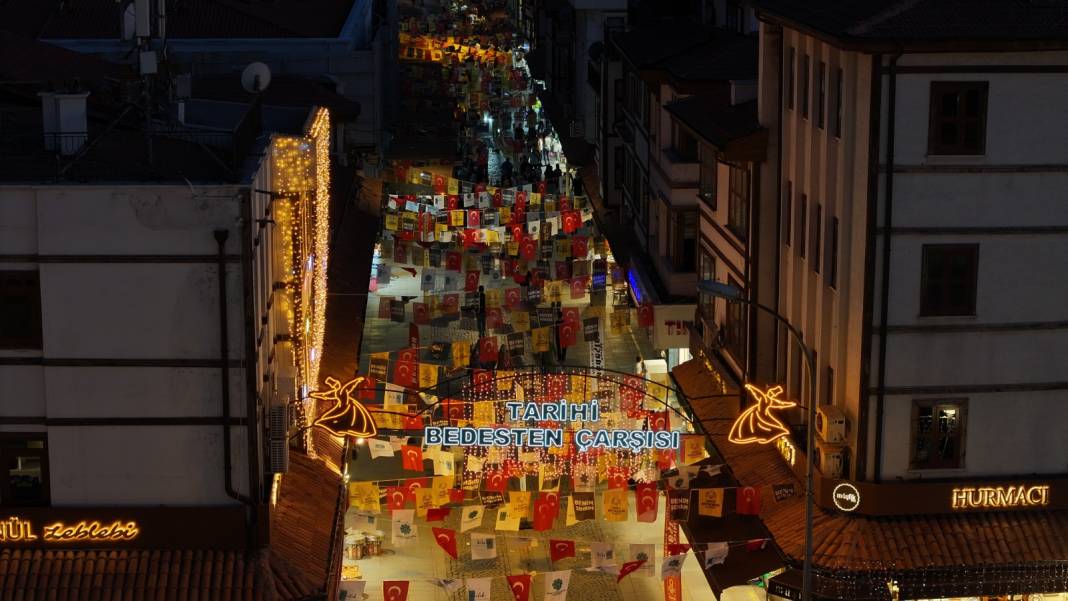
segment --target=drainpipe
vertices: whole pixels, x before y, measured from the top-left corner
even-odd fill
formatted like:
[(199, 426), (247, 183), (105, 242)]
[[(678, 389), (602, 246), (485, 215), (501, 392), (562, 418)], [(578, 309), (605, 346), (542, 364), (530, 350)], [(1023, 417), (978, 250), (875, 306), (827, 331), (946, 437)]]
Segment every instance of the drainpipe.
[(897, 62), (903, 53), (900, 49), (891, 57), (888, 68), (888, 110), (886, 145), (886, 161), (883, 226), (884, 236), (882, 250), (881, 273), (880, 308), (878, 382), (876, 412), (875, 453), (874, 478), (875, 482), (881, 482), (881, 469), (884, 409), (889, 294), (893, 203), (893, 180), (895, 137), (896, 91)]
[(223, 432), (224, 482), (226, 494), (232, 498), (244, 504), (250, 504), (250, 498), (241, 494), (234, 489), (232, 478), (232, 457), (230, 390), (228, 326), (227, 303), (225, 244), (228, 238), (228, 230), (214, 230), (214, 236), (218, 246), (217, 258), (218, 276), (218, 300), (219, 306), (221, 385)]
[(262, 480), (261, 455), (261, 418), (259, 388), (256, 369), (258, 353), (256, 343), (253, 277), (254, 269), (253, 262), (252, 229), (255, 225), (251, 209), (251, 191), (247, 187), (240, 194), (242, 275), (244, 330), (245, 337), (244, 364), (245, 383), (247, 456), (250, 504), (250, 548), (265, 547), (269, 541), (269, 529), (261, 523), (267, 514), (262, 514), (264, 491)]

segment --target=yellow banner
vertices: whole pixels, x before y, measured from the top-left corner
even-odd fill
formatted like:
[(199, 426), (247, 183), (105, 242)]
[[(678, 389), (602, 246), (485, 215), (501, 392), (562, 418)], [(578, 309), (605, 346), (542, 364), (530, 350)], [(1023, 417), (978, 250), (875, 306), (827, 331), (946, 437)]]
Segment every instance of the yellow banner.
[(467, 342), (462, 340), (458, 340), (453, 342), (451, 346), (451, 364), (453, 368), (460, 368), (470, 366), (470, 348)]
[(520, 515), (512, 510), (510, 503), (499, 506), (495, 526), (495, 530), (510, 531), (518, 531), (520, 523)]
[(501, 290), (494, 288), (485, 289), (486, 301), (486, 306), (489, 308), (499, 308), (501, 305)]
[(532, 342), (535, 352), (548, 352), (550, 348), (550, 342), (551, 332), (550, 327), (539, 327), (532, 330)]
[(517, 332), (527, 332), (530, 328), (530, 316), (526, 311), (518, 310), (511, 313), (511, 321), (513, 329)]
[(349, 498), (349, 505), (357, 510), (374, 514), (380, 513), (380, 505), (379, 501), (380, 495), (379, 487), (376, 484), (367, 482), (349, 482), (348, 488)]
[(465, 211), (461, 210), (451, 210), (450, 213), (450, 225), (454, 227), (464, 227), (465, 223)]
[(447, 193), (450, 195), (459, 195), (459, 180), (449, 177), (447, 181)]
[(509, 241), (505, 243), (506, 252), (510, 256), (518, 256), (519, 250), (518, 242), (513, 241)]
[(427, 510), (434, 506), (433, 503), (434, 494), (432, 489), (424, 488), (419, 488), (415, 490), (415, 514), (417, 517), (424, 518), (427, 516)]
[(708, 489), (698, 489), (698, 514), (703, 516), (722, 517), (723, 511), (724, 489), (720, 488), (712, 488)]
[(420, 388), (430, 388), (437, 385), (438, 379), (438, 368), (437, 364), (419, 363), (419, 382)]
[(529, 518), (531, 507), (531, 493), (528, 491), (509, 491), (508, 498), (512, 511), (520, 518)]
[(453, 488), (455, 483), (455, 476), (449, 475), (447, 476), (435, 476), (432, 481), (431, 490), (432, 494), (431, 501), (434, 507), (439, 507), (449, 504), (449, 489)]
[(396, 214), (390, 213), (386, 213), (384, 220), (384, 226), (386, 230), (392, 231), (396, 231), (398, 228), (398, 218)]
[(473, 415), (472, 420), (476, 426), (483, 426), (492, 425), (496, 422), (495, 411), (495, 405), (493, 401), (481, 401), (473, 403)]
[(508, 207), (503, 207), (503, 206), (498, 209), (499, 213), (499, 224), (503, 226), (509, 224), (511, 221), (511, 209)]
[(604, 491), (603, 496), (603, 503), (604, 519), (607, 521), (619, 522), (626, 521), (628, 517), (628, 512), (627, 489), (622, 488), (618, 489), (609, 489)]
[(686, 435), (682, 436), (681, 447), (681, 462), (685, 465), (691, 465), (705, 458), (706, 455), (704, 447), (705, 441), (704, 436), (698, 435)]

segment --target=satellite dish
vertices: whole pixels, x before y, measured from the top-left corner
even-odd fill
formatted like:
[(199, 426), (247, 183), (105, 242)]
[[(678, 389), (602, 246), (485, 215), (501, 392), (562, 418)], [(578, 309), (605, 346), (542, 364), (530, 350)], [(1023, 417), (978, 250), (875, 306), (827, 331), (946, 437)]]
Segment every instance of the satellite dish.
[(270, 83), (271, 79), (271, 73), (269, 67), (265, 64), (261, 62), (252, 62), (244, 70), (241, 76), (241, 83), (243, 88), (250, 93), (258, 93), (264, 91)]

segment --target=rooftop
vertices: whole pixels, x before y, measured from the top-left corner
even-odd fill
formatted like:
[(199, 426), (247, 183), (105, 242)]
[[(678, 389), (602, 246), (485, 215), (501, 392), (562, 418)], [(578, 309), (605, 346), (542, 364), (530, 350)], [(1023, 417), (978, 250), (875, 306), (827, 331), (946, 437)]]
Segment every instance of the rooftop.
[(664, 107), (681, 122), (710, 144), (724, 150), (730, 142), (762, 130), (757, 118), (757, 102), (754, 100), (731, 106), (719, 106), (718, 97), (712, 98), (701, 95), (695, 95), (668, 104)]
[(1060, 47), (1068, 46), (1068, 3), (1058, 0), (825, 0), (817, 2), (809, 0), (751, 0), (751, 4), (760, 11), (793, 23), (799, 24), (835, 38), (863, 42), (962, 42), (1049, 41)]
[(758, 40), (756, 36), (736, 34), (718, 29), (711, 39), (692, 47), (683, 52), (665, 58), (656, 65), (664, 69), (677, 80), (755, 80), (757, 76)]

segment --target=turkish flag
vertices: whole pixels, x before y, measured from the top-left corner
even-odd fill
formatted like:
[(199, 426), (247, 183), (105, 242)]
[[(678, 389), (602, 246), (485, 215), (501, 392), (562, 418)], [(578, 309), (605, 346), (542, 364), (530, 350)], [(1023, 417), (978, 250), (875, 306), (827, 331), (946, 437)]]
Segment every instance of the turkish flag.
[(494, 193), (492, 199), (493, 206), (500, 208), (503, 204), (503, 195), (500, 189), (497, 189)]
[(511, 234), (512, 240), (518, 242), (524, 237), (525, 233), (524, 229), (524, 225), (520, 223), (514, 223), (509, 226), (509, 230)]
[(516, 601), (528, 601), (530, 593), (532, 576), (529, 574), (521, 574), (523, 575), (507, 576), (509, 586)]
[(641, 327), (653, 327), (654, 323), (654, 306), (648, 303), (644, 303), (638, 307), (638, 325)]
[(609, 467), (607, 476), (608, 486), (609, 489), (623, 489), (627, 488), (629, 478), (626, 472), (623, 468)]
[(486, 471), (483, 480), (483, 489), (487, 491), (504, 493), (507, 487), (507, 477), (499, 470)]
[(479, 369), (472, 370), (473, 390), (476, 393), (488, 393), (492, 391), (493, 375), (489, 370)]
[(546, 397), (554, 402), (558, 399), (562, 399), (567, 390), (568, 378), (567, 374), (547, 374), (545, 377), (545, 393)]
[(426, 519), (428, 522), (439, 521), (444, 521), (451, 511), (450, 508), (444, 507), (432, 507), (427, 509), (427, 514)]
[(579, 309), (575, 307), (565, 308), (562, 310), (563, 322), (578, 325), (581, 319), (581, 314)]
[(568, 211), (572, 209), (572, 201), (571, 197), (565, 195), (559, 196), (559, 211)]
[(486, 184), (484, 183), (476, 183), (474, 190), (475, 194), (478, 195), (482, 192), (486, 190)]
[(510, 223), (515, 224), (526, 224), (526, 208), (517, 208), (512, 210)]
[(558, 261), (554, 263), (555, 279), (564, 280), (570, 279), (572, 271), (570, 261)]
[(497, 336), (487, 336), (480, 339), (479, 344), (479, 357), (481, 362), (486, 363), (490, 363), (497, 360), (498, 352)]
[(407, 498), (403, 487), (396, 486), (386, 488), (387, 507), (391, 510), (404, 509)]
[(527, 192), (522, 190), (516, 192), (515, 197), (514, 207), (517, 209), (525, 208), (527, 201)]
[(444, 295), (443, 301), (444, 309), (444, 313), (447, 314), (454, 315), (459, 312), (459, 297), (458, 293)]
[(461, 488), (455, 488), (453, 489), (449, 489), (448, 494), (450, 503), (462, 503), (465, 499), (465, 491)]
[(560, 346), (566, 348), (575, 345), (577, 338), (577, 332), (578, 326), (572, 323), (566, 322), (558, 326), (559, 332), (559, 342)]
[(460, 420), (464, 418), (464, 412), (465, 402), (459, 399), (443, 399), (440, 404), (444, 418), (451, 421)]
[(659, 500), (659, 496), (656, 482), (641, 482), (636, 484), (635, 489), (635, 503), (637, 515), (637, 521), (642, 522), (655, 522), (657, 518)]
[(384, 601), (407, 601), (409, 586), (409, 581), (383, 581)]
[(624, 577), (637, 570), (647, 561), (644, 559), (634, 561), (624, 562), (621, 567), (619, 574), (617, 576), (617, 582), (621, 581)]
[(401, 449), (403, 464), (403, 469), (411, 471), (417, 471), (422, 472), (424, 468), (423, 464), (423, 460), (421, 447), (410, 445), (403, 445)]
[(446, 188), (446, 180), (444, 176), (440, 175), (434, 175), (433, 180), (433, 187), (435, 192), (439, 194), (445, 192)]
[(585, 276), (579, 276), (577, 277), (573, 277), (570, 281), (570, 293), (571, 299), (580, 299), (584, 297), (586, 293), (587, 282), (588, 278)]
[(429, 309), (426, 303), (414, 302), (413, 307), (414, 323), (420, 325), (428, 325), (430, 321), (429, 313)]
[(746, 550), (750, 552), (758, 551), (766, 548), (769, 539), (753, 539), (746, 542)]
[(542, 195), (546, 194), (546, 182), (544, 181), (539, 181), (536, 185), (538, 193)]
[(413, 478), (407, 480), (403, 486), (405, 494), (405, 500), (413, 502), (415, 501), (416, 490), (423, 488), (427, 488), (431, 486), (431, 478)]
[(417, 362), (419, 357), (419, 350), (416, 348), (410, 346), (410, 347), (402, 349), (398, 351), (397, 360), (402, 361)]
[[(451, 557), (455, 559), (458, 557), (457, 550), (456, 530), (434, 527), (432, 530), (436, 543)], [(429, 514), (430, 511), (435, 511), (435, 508), (428, 510), (428, 521), (430, 521)]]
[(669, 423), (670, 423), (668, 410), (657, 412), (652, 412), (648, 414), (648, 426), (651, 431), (665, 431), (669, 429)]
[(407, 262), (407, 245), (398, 243), (394, 247), (394, 255), (393, 259), (395, 263), (399, 264), (403, 264)]
[(446, 210), (457, 210), (459, 207), (459, 195), (448, 195), (446, 198)]
[(575, 542), (571, 540), (558, 540), (550, 539), (550, 557), (552, 562), (555, 562), (565, 558), (575, 557)]
[(513, 258), (507, 257), (502, 260), (502, 276), (506, 278), (508, 277), (512, 277), (516, 270), (517, 260)]
[(572, 256), (577, 259), (585, 259), (588, 254), (588, 238), (585, 236), (574, 236), (572, 239)]
[(551, 529), (558, 510), (554, 507), (552, 502), (542, 498), (538, 498), (533, 505), (533, 526), (536, 531), (545, 531)]
[(411, 361), (403, 361), (399, 360), (394, 364), (393, 377), (393, 383), (403, 387), (413, 388), (417, 387), (418, 377), (418, 368), (416, 363)]
[(408, 430), (422, 430), (424, 425), (422, 415), (405, 415), (403, 418), (403, 429)]
[(476, 245), (480, 240), (480, 230), (467, 228), (469, 229), (463, 229), (461, 233), (463, 246), (466, 248)]
[(468, 271), (465, 275), (465, 292), (475, 292), (478, 290), (480, 275), (480, 271)]
[(406, 241), (413, 241), (415, 236), (415, 232), (411, 230), (403, 230), (397, 233), (399, 240)]
[(375, 400), (377, 388), (377, 381), (374, 377), (367, 376), (357, 385), (358, 395), (360, 400)]
[(691, 544), (682, 544), (676, 543), (674, 544), (670, 544), (665, 546), (665, 556), (668, 557), (678, 555), (682, 555), (688, 552), (691, 548)]
[(574, 210), (569, 210), (562, 212), (561, 218), (563, 231), (569, 234), (574, 232), (581, 227), (582, 224), (579, 212)]
[(539, 493), (539, 499), (549, 503), (554, 507), (554, 512), (558, 513), (560, 505), (559, 491), (543, 491)]
[(505, 291), (505, 304), (508, 309), (512, 309), (521, 302), (521, 294), (519, 288), (507, 288)]
[(447, 251), (445, 255), (446, 265), (446, 269), (458, 272), (461, 270), (462, 256), (460, 252), (456, 251)]
[(661, 450), (656, 450), (657, 466), (661, 471), (666, 471), (671, 470), (674, 462), (675, 454), (671, 449), (659, 449)]
[(751, 515), (758, 515), (761, 507), (761, 496), (759, 490), (754, 487), (741, 487), (736, 490), (736, 511), (738, 514)]
[(486, 311), (486, 327), (490, 330), (494, 330), (502, 325), (502, 310), (499, 308), (488, 308)]
[(481, 215), (479, 209), (471, 209), (467, 211), (467, 228), (472, 229), (481, 227)]
[(530, 236), (525, 236), (520, 244), (520, 255), (522, 259), (529, 261), (535, 261), (538, 257), (538, 246), (534, 238)]

